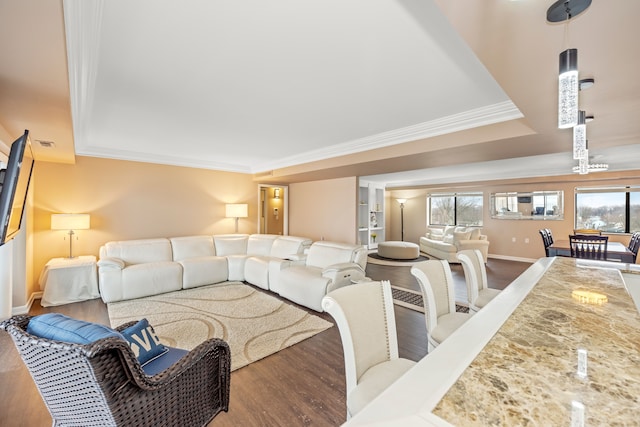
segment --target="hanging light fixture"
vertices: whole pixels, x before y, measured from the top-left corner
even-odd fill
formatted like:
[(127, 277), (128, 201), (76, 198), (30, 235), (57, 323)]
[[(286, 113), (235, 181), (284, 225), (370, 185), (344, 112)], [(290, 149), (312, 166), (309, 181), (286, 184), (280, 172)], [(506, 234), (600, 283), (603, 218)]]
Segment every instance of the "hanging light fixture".
[(586, 129), (586, 116), (585, 111), (581, 110), (578, 113), (578, 121), (577, 125), (573, 129), (573, 159), (577, 160), (585, 158), (588, 158), (587, 150)]
[[(578, 51), (574, 48), (569, 48), (560, 53), (559, 60), (558, 125), (559, 129), (572, 128), (578, 124), (578, 95), (580, 90), (578, 75)], [(592, 0), (558, 0), (547, 10), (547, 21), (555, 23), (566, 21), (567, 25), (566, 33), (568, 33), (568, 24), (571, 18), (578, 15), (589, 7)]]
[(589, 163), (588, 148), (588, 141), (585, 141), (585, 147), (583, 153), (584, 157), (580, 158), (577, 166), (573, 167), (573, 173), (586, 174), (596, 172), (600, 172), (607, 171), (610, 165), (603, 163), (591, 164)]

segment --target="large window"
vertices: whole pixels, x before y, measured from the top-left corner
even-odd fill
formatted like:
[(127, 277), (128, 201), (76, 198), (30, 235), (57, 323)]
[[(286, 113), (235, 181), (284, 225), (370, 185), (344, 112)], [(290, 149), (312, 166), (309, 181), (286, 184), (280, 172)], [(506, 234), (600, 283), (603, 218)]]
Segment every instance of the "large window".
[(601, 188), (576, 188), (575, 219), (575, 228), (589, 228), (601, 230), (610, 233), (632, 233), (640, 230), (640, 187), (625, 187)]
[(449, 225), (472, 226), (479, 226), (483, 225), (483, 193), (448, 193), (446, 194), (431, 194), (428, 199), (429, 201), (429, 225)]

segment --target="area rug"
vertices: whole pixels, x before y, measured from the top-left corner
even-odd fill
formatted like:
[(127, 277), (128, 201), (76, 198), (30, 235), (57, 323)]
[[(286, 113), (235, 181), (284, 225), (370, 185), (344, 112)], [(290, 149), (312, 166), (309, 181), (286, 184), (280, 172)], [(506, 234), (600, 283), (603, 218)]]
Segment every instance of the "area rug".
[(147, 318), (162, 342), (167, 345), (190, 350), (202, 342), (213, 337), (221, 338), (229, 344), (231, 351), (231, 369), (235, 370), (284, 349), (331, 327), (332, 323), (240, 282), (227, 282), (219, 284), (183, 290), (139, 299), (117, 302), (108, 304), (108, 311), (111, 325), (116, 326), (132, 320)]
[(368, 253), (367, 262), (378, 265), (401, 266), (411, 266), (418, 262), (424, 261), (430, 259), (426, 256), (421, 254), (418, 258), (414, 259), (405, 260), (384, 258), (379, 256), (376, 252)]
[[(422, 296), (422, 293), (420, 292), (405, 288), (398, 287), (391, 285), (394, 303), (394, 304), (417, 311), (425, 313)], [(456, 312), (469, 313), (469, 308), (465, 303), (456, 302)]]

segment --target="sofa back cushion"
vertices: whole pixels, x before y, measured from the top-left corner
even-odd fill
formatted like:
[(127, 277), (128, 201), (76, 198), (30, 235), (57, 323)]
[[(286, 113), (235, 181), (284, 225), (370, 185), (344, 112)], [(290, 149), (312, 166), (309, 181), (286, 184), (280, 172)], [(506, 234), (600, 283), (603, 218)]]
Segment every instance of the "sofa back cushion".
[(291, 255), (298, 254), (303, 254), (305, 250), (311, 246), (312, 242), (310, 239), (290, 236), (279, 236), (274, 242), (271, 251), (270, 256), (283, 259)]
[(477, 240), (481, 239), (481, 229), (477, 228), (472, 228), (471, 231), (469, 238), (469, 240)]
[(264, 234), (254, 234), (249, 237), (247, 243), (247, 250), (246, 254), (256, 256), (270, 256), (272, 246), (274, 242), (278, 237), (278, 235)]
[(306, 265), (313, 267), (324, 268), (330, 265), (342, 263), (354, 262), (354, 257), (358, 252), (359, 246), (341, 243), (322, 241), (312, 243), (306, 259)]
[(173, 255), (170, 241), (165, 238), (157, 238), (155, 239), (148, 239), (121, 241), (115, 241), (106, 243), (101, 251), (101, 256), (111, 257), (121, 259), (126, 265), (168, 261), (172, 261)]
[(196, 236), (178, 237), (170, 238), (174, 261), (181, 261), (187, 259), (210, 256), (215, 256), (215, 251), (213, 241), (213, 237), (211, 236), (201, 235), (203, 236)]
[(238, 255), (247, 255), (247, 246), (249, 235), (245, 234), (228, 234), (226, 235), (214, 235), (215, 251), (217, 256)]

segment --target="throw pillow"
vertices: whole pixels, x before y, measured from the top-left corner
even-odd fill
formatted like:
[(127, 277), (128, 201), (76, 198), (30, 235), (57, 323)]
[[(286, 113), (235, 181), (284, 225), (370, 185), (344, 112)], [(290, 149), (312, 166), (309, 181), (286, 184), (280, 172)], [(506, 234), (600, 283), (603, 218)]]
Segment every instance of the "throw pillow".
[(479, 228), (474, 228), (473, 230), (472, 228), (471, 234), (469, 238), (471, 240), (478, 240), (480, 239), (481, 231)]
[(465, 240), (469, 240), (470, 234), (471, 236), (471, 231), (466, 231), (468, 232), (454, 232), (453, 235), (453, 240), (454, 244), (456, 244), (460, 241)]
[(454, 236), (450, 234), (449, 235), (445, 235), (442, 240), (444, 243), (453, 244), (454, 242)]
[(169, 348), (163, 345), (152, 327), (145, 317), (135, 324), (123, 330), (122, 334), (129, 344), (132, 351), (142, 366), (161, 356), (170, 350)]
[(113, 337), (123, 338), (120, 333), (106, 326), (99, 324), (76, 319), (57, 313), (49, 313), (33, 317), (29, 322), (27, 328), (27, 333), (43, 338), (59, 341), (77, 344), (89, 344), (102, 338)]

